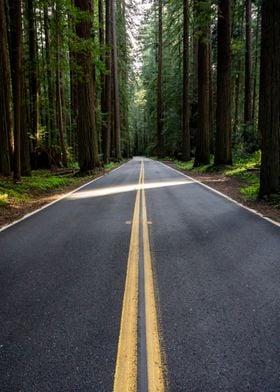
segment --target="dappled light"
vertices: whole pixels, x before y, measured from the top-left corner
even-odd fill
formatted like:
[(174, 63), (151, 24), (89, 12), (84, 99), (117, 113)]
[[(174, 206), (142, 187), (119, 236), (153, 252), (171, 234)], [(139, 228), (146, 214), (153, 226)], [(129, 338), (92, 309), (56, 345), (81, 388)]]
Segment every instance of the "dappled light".
[(87, 198), (91, 198), (105, 196), (122, 193), (136, 191), (140, 189), (151, 189), (167, 187), (183, 185), (190, 184), (194, 181), (178, 180), (176, 181), (170, 181), (154, 182), (142, 184), (134, 184), (119, 186), (113, 186), (95, 189), (82, 191), (78, 192), (72, 194), (67, 197), (68, 200), (74, 200)]

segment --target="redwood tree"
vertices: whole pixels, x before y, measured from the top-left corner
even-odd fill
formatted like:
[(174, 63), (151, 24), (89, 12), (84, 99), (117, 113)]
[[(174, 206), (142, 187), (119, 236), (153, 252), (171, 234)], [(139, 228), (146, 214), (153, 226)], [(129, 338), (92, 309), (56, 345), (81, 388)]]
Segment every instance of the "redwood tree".
[(28, 58), (29, 94), (30, 120), (29, 126), (32, 137), (32, 147), (36, 148), (37, 138), (38, 112), (38, 105), (37, 101), (38, 91), (37, 61), (37, 49), (36, 45), (37, 39), (36, 27), (34, 11), (34, 0), (27, 0), (26, 8), (28, 27)]
[(245, 64), (245, 85), (244, 108), (244, 122), (245, 126), (251, 124), (252, 120), (252, 85), (251, 81), (252, 75), (252, 35), (251, 28), (252, 30), (251, 4), (251, 0), (246, 0), (246, 41)]
[(280, 11), (280, 4), (279, 0), (263, 0), (262, 4), (261, 41), (260, 87), (259, 98), (259, 129), (262, 139), (262, 154), (260, 180), (260, 197), (266, 196), (280, 192), (280, 117), (279, 113), (280, 107)]
[(75, 0), (75, 5), (79, 11), (83, 12), (76, 26), (76, 32), (78, 40), (77, 54), (76, 58), (79, 71), (76, 84), (78, 113), (77, 117), (78, 155), (80, 170), (82, 173), (90, 171), (94, 169), (98, 162), (98, 148), (96, 127), (95, 120), (94, 94), (93, 81), (93, 65), (91, 48), (88, 43), (92, 36), (92, 18), (90, 17), (92, 14), (92, 1), (84, 0)]
[(209, 132), (209, 52), (208, 54), (209, 47), (208, 40), (209, 34), (210, 8), (210, 4), (208, 0), (198, 2), (198, 14), (200, 22), (198, 44), (198, 125), (196, 141), (196, 149), (194, 166), (197, 166), (210, 163)]
[(183, 125), (182, 132), (182, 160), (186, 161), (190, 160), (190, 140), (189, 117), (189, 0), (184, 0), (183, 5), (183, 122), (182, 127)]
[(9, 67), (8, 44), (7, 33), (6, 16), (4, 4), (2, 0), (0, 3), (0, 51), (1, 55), (0, 60), (0, 173), (5, 175), (9, 175), (11, 170), (10, 159), (9, 137), (11, 125), (10, 120), (10, 114), (9, 107), (11, 94), (10, 91), (10, 83), (6, 83), (9, 79)]
[(115, 0), (110, 0), (111, 7), (112, 39), (112, 66), (113, 64), (112, 71), (113, 86), (114, 106), (114, 153), (115, 157), (119, 160), (121, 159), (121, 151), (120, 128), (120, 105), (119, 86), (118, 63), (117, 41), (116, 30), (116, 7)]
[(216, 119), (216, 123), (215, 164), (232, 164), (231, 132), (231, 52), (231, 0), (219, 0), (218, 9), (218, 47), (217, 70), (217, 96)]
[(156, 126), (157, 132), (157, 154), (160, 158), (163, 154), (163, 137), (162, 133), (163, 129), (163, 111), (162, 76), (162, 69), (163, 65), (162, 50), (163, 41), (162, 34), (163, 36), (162, 17), (162, 0), (158, 0), (158, 39), (157, 62), (157, 118)]
[[(103, 158), (104, 163), (108, 163), (110, 151), (110, 142), (109, 144), (110, 136), (109, 118), (108, 107), (108, 95), (111, 97), (110, 93), (107, 94), (108, 80), (106, 79), (110, 78), (110, 62), (111, 58), (110, 39), (110, 31), (108, 31), (108, 27), (106, 27), (106, 43), (107, 47), (105, 56), (103, 53), (105, 47), (104, 14), (104, 0), (99, 0), (98, 3), (99, 32), (99, 42), (101, 54), (100, 57), (100, 61), (105, 62), (106, 66), (106, 73), (101, 72), (101, 99), (100, 101), (102, 117), (101, 124), (101, 142)], [(109, 13), (110, 7), (106, 7), (106, 22), (111, 23), (109, 22), (110, 18)]]
[(10, 22), (10, 32), (11, 36), (10, 41), (11, 46), (10, 48), (11, 68), (13, 99), (14, 127), (14, 180), (19, 181), (21, 177), (20, 143), (21, 137), (20, 138), (21, 120), (21, 102), (22, 64), (22, 29), (21, 0), (9, 0)]

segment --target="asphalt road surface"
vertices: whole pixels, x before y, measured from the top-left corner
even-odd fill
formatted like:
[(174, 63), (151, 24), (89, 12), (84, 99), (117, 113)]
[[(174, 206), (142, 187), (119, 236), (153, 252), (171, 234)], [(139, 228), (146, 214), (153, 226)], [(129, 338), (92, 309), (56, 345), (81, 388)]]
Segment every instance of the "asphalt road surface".
[(90, 184), (38, 213), (0, 232), (0, 392), (90, 391), (123, 392), (127, 390), (150, 391), (189, 391), (193, 392), (240, 391), (265, 392), (280, 391), (280, 228), (160, 163), (148, 159), (134, 158), (119, 169)]

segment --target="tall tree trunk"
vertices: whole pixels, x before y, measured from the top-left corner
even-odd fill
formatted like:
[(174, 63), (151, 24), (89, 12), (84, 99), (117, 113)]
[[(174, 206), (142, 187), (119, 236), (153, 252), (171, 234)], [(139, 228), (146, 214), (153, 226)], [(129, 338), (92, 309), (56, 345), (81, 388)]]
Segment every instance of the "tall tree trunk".
[(128, 57), (127, 32), (127, 26), (126, 19), (127, 21), (126, 10), (126, 0), (120, 0), (121, 14), (121, 24), (122, 30), (120, 35), (121, 39), (121, 50), (122, 50), (121, 54), (123, 61), (122, 72), (122, 76), (123, 90), (121, 106), (121, 130), (123, 137), (124, 142), (123, 145), (123, 150), (125, 153), (125, 157), (129, 157), (130, 153), (130, 136), (129, 131), (128, 110), (129, 112), (128, 105), (128, 82), (129, 84), (128, 75), (128, 67), (129, 61)]
[[(69, 134), (69, 139), (68, 143), (72, 150), (72, 155), (74, 159), (78, 159), (77, 146), (77, 134), (76, 130), (78, 109), (77, 106), (77, 93), (76, 89), (77, 85), (77, 73), (75, 69), (77, 60), (76, 59), (76, 54), (73, 43), (73, 39), (68, 43), (69, 53), (69, 63), (70, 85), (70, 101)], [(69, 12), (68, 19), (68, 28), (69, 34), (74, 34), (75, 30), (75, 22), (72, 14)], [(74, 0), (71, 0), (72, 5), (74, 5)]]
[(214, 109), (213, 88), (213, 81), (212, 60), (212, 51), (211, 32), (209, 28), (209, 38), (208, 47), (209, 63), (208, 61), (209, 67), (209, 142), (210, 154), (214, 154)]
[(21, 5), (21, 0), (9, 0), (10, 21), (11, 47), (10, 46), (11, 64), (11, 74), (12, 80), (14, 123), (14, 181), (20, 181), (21, 177), (20, 152), (20, 148), (21, 108), (21, 89), (22, 67), (22, 28)]
[(37, 64), (37, 42), (35, 21), (34, 12), (34, 4), (33, 0), (27, 0), (27, 10), (28, 32), (28, 65), (29, 87), (29, 92), (30, 96), (29, 100), (30, 112), (30, 132), (32, 136), (32, 149), (35, 149), (37, 141), (38, 112), (38, 104), (37, 100), (38, 92)]
[(209, 164), (210, 159), (209, 142), (209, 56), (208, 52), (209, 48), (208, 40), (209, 34), (209, 21), (206, 14), (209, 5), (208, 0), (199, 2), (200, 6), (199, 11), (203, 17), (203, 22), (201, 27), (200, 25), (200, 31), (198, 45), (198, 125), (195, 158), (194, 166), (197, 166), (205, 164)]
[(4, 3), (4, 1), (0, 1), (0, 51), (1, 55), (0, 60), (0, 173), (6, 175), (10, 175), (11, 169), (10, 155), (9, 140), (10, 131), (11, 127), (10, 110), (10, 101), (11, 97), (10, 86), (9, 60), (8, 47), (7, 27), (6, 20), (6, 13)]
[(163, 65), (162, 50), (163, 41), (162, 34), (163, 36), (162, 15), (162, 0), (158, 0), (158, 40), (157, 63), (157, 121), (156, 125), (157, 129), (157, 157), (163, 157), (163, 137), (162, 133), (163, 129), (163, 106), (162, 83), (162, 69)]
[(30, 147), (31, 149), (30, 141), (28, 135), (28, 114), (29, 110), (28, 106), (27, 89), (27, 82), (22, 72), (21, 85), (21, 127), (20, 140), (21, 138), (20, 147), (21, 171), (21, 176), (31, 176)]
[(94, 99), (93, 80), (93, 70), (91, 48), (85, 45), (85, 41), (91, 38), (92, 23), (88, 16), (92, 16), (92, 2), (87, 0), (75, 0), (75, 5), (79, 11), (83, 11), (85, 15), (83, 19), (79, 21), (76, 27), (76, 31), (80, 46), (77, 50), (77, 65), (82, 72), (77, 79), (77, 96), (78, 110), (77, 123), (78, 145), (80, 171), (83, 173), (93, 170), (98, 163), (98, 144), (96, 131)]
[[(104, 56), (103, 54), (100, 56), (100, 60), (105, 63), (107, 73), (101, 73), (101, 112), (102, 116), (101, 123), (101, 143), (103, 158), (104, 163), (108, 163), (109, 159), (110, 149), (110, 139), (109, 116), (110, 116), (108, 108), (108, 79), (110, 80), (111, 75), (110, 74), (111, 47), (110, 36), (110, 9), (109, 0), (107, 0), (106, 11), (106, 41), (107, 51)], [(104, 0), (99, 0), (98, 4), (99, 6), (99, 41), (101, 53), (103, 53), (105, 47), (104, 20)], [(110, 99), (111, 103), (111, 94), (109, 92)]]
[(260, 179), (260, 197), (280, 192), (280, 115), (279, 115), (280, 101), (280, 4), (279, 0), (263, 0), (262, 5), (261, 40), (260, 88), (259, 99), (259, 130), (262, 137), (262, 155)]
[(106, 28), (105, 33), (105, 41), (107, 49), (106, 52), (105, 62), (107, 73), (105, 74), (104, 89), (104, 109), (105, 117), (102, 123), (102, 145), (104, 158), (104, 162), (108, 163), (110, 158), (111, 144), (112, 117), (112, 96), (111, 92), (112, 88), (112, 68), (111, 64), (112, 58), (112, 46), (111, 15), (111, 11), (110, 0), (106, 0), (105, 23)]
[(237, 66), (237, 73), (235, 76), (234, 96), (234, 109), (233, 128), (233, 137), (234, 141), (237, 135), (239, 120), (239, 112), (240, 92), (240, 82), (241, 76), (240, 78), (241, 70), (241, 59), (239, 58)]
[(216, 119), (216, 123), (215, 164), (232, 164), (231, 128), (231, 0), (220, 0), (218, 10), (218, 48), (217, 71), (217, 96)]
[(60, 67), (61, 61), (61, 28), (62, 30), (61, 21), (61, 10), (57, 5), (55, 17), (56, 19), (56, 106), (57, 122), (59, 134), (59, 138), (61, 151), (62, 155), (62, 163), (64, 167), (67, 167), (67, 156), (65, 146), (64, 136), (65, 136), (63, 109), (62, 85), (62, 78), (61, 65)]
[[(75, 67), (76, 67), (77, 59), (75, 50), (72, 44), (70, 44), (69, 47), (70, 72), (70, 97), (71, 105), (70, 103), (71, 111), (71, 122), (70, 126), (71, 130), (71, 137), (69, 143), (73, 149), (73, 157), (78, 159), (77, 146), (77, 117), (78, 113), (77, 90), (77, 73)], [(74, 24), (72, 19), (70, 16), (69, 23), (69, 30), (73, 32)]]
[[(49, 112), (48, 92), (47, 71), (47, 66), (45, 45), (44, 24), (44, 6), (39, 11), (40, 18), (40, 22), (38, 28), (38, 39), (39, 45), (41, 49), (41, 61), (38, 68), (38, 73), (41, 77), (41, 92), (39, 88), (38, 97), (38, 106), (39, 118), (38, 120), (41, 126), (45, 131), (43, 137), (43, 142), (46, 147), (48, 144), (48, 138)], [(38, 44), (37, 46), (37, 54), (38, 52)]]
[(193, 0), (193, 13), (195, 21), (193, 28), (193, 36), (192, 59), (193, 63), (192, 64), (192, 102), (196, 104), (198, 101), (198, 28), (197, 24), (198, 8), (198, 0)]
[(113, 63), (113, 80), (114, 102), (114, 116), (115, 138), (115, 155), (118, 160), (121, 160), (121, 146), (120, 123), (120, 107), (119, 86), (118, 63), (117, 43), (116, 30), (116, 9), (115, 0), (111, 0), (111, 4), (112, 26), (112, 33), (113, 55), (112, 59)]
[(70, 54), (70, 89), (71, 111), (71, 122), (70, 126), (71, 130), (71, 137), (69, 143), (73, 149), (73, 155), (76, 159), (78, 157), (77, 152), (77, 117), (78, 113), (77, 90), (77, 75), (74, 69), (77, 62), (76, 56), (72, 48), (69, 50)]
[(182, 132), (182, 160), (186, 161), (190, 160), (190, 140), (189, 117), (189, 4), (188, 0), (184, 0), (183, 5), (183, 122), (182, 127), (183, 125)]
[(53, 143), (53, 132), (55, 128), (54, 119), (54, 112), (53, 108), (54, 96), (53, 92), (54, 90), (53, 86), (51, 69), (50, 50), (49, 27), (48, 7), (44, 3), (44, 26), (45, 44), (45, 48), (46, 64), (47, 72), (46, 76), (47, 80), (47, 89), (48, 93), (47, 100), (47, 134), (48, 146), (51, 146)]
[[(237, 68), (235, 77), (234, 96), (234, 108), (233, 129), (233, 133), (234, 139), (235, 141), (238, 131), (239, 124), (240, 100), (240, 90), (241, 84), (242, 62), (242, 57), (240, 53), (238, 53), (238, 57)], [(241, 40), (243, 36), (244, 16), (244, 10), (242, 6), (242, 11), (239, 22), (240, 30), (238, 37)]]
[(254, 37), (255, 35), (255, 52), (254, 73), (253, 92), (252, 113), (252, 119), (253, 123), (255, 123), (257, 115), (256, 111), (257, 105), (257, 83), (258, 77), (259, 57), (259, 43), (260, 27), (259, 29), (260, 23), (260, 5), (258, 5), (257, 12), (257, 16), (256, 27)]
[(252, 124), (252, 89), (251, 85), (252, 73), (252, 34), (251, 30), (252, 26), (251, 15), (251, 0), (246, 0), (246, 43), (245, 66), (245, 86), (244, 109), (244, 122), (245, 126)]

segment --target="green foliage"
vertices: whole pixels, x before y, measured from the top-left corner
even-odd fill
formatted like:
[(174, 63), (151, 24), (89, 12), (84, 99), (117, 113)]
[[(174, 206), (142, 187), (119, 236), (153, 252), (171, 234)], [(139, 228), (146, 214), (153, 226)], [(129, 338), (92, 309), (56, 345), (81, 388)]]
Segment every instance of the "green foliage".
[(210, 158), (210, 164), (198, 166), (199, 167), (194, 167), (194, 159), (191, 160), (187, 162), (184, 162), (176, 160), (174, 161), (177, 167), (182, 170), (186, 170), (191, 171), (195, 173), (204, 173), (216, 171), (220, 171), (221, 169), (213, 165), (214, 158), (212, 155)]
[(42, 192), (60, 188), (78, 181), (76, 178), (68, 178), (51, 175), (49, 171), (45, 170), (38, 171), (33, 171), (33, 177), (22, 177), (22, 181), (16, 184), (10, 179), (0, 180), (0, 206), (8, 205), (10, 201), (21, 202), (26, 202), (30, 200), (37, 194)]
[(234, 162), (233, 168), (224, 171), (225, 176), (231, 176), (236, 177), (241, 180), (246, 184), (240, 188), (241, 194), (248, 200), (256, 200), (258, 196), (259, 188), (259, 173), (258, 168), (260, 167), (261, 157), (261, 151), (257, 151), (253, 154), (249, 154), (235, 157)]
[[(162, 98), (163, 102), (163, 131), (162, 129), (164, 154), (174, 156), (181, 148), (181, 128), (182, 106), (182, 61), (181, 57), (182, 51), (183, 19), (182, 21), (183, 10), (182, 3), (177, 0), (172, 0), (163, 6), (163, 26), (167, 26), (163, 30), (163, 61), (162, 90), (163, 94)], [(157, 105), (157, 33), (158, 26), (157, 13), (156, 7), (152, 7), (147, 14), (139, 34), (140, 45), (142, 49), (142, 66), (135, 86), (134, 103), (132, 107), (131, 114), (133, 127), (137, 144), (135, 148), (138, 154), (155, 155), (157, 142), (156, 131)], [(139, 98), (140, 91), (143, 98), (140, 102)]]
[(248, 173), (247, 171), (251, 169), (258, 168), (260, 167), (261, 159), (261, 151), (257, 151), (253, 154), (245, 154), (237, 156), (234, 156), (234, 163), (233, 168), (229, 169), (225, 171), (225, 175), (230, 176), (237, 176), (241, 179), (243, 175), (245, 180)]
[(259, 190), (259, 182), (256, 182), (247, 186), (242, 187), (240, 190), (241, 194), (245, 197), (246, 200), (256, 200), (258, 196)]
[(261, 161), (261, 152), (257, 150), (254, 154), (250, 154), (236, 155), (234, 158), (234, 162), (231, 168), (227, 166), (221, 167), (222, 166), (217, 167), (213, 165), (213, 158), (210, 164), (198, 167), (193, 167), (194, 159), (188, 162), (184, 162), (176, 160), (174, 162), (179, 169), (188, 171), (196, 173), (209, 173), (218, 171), (229, 177), (235, 177), (244, 182), (244, 185), (240, 187), (240, 192), (246, 200), (256, 200), (258, 196), (259, 188), (259, 169)]
[(121, 163), (119, 162), (112, 162), (112, 161), (104, 165), (105, 172), (106, 171), (110, 171), (118, 167), (119, 167), (122, 162)]
[(0, 196), (0, 207), (5, 206), (9, 205), (8, 204), (8, 194), (6, 193), (2, 193), (1, 191)]
[(196, 29), (197, 35), (200, 36), (205, 28), (210, 24), (212, 19), (215, 14), (215, 9), (212, 5), (210, 1), (205, 0), (201, 1), (202, 0), (198, 1), (196, 6), (197, 8), (197, 12), (194, 18)]
[(174, 161), (177, 167), (182, 170), (192, 170), (193, 168), (194, 160), (189, 160), (191, 161), (185, 162), (176, 160)]

